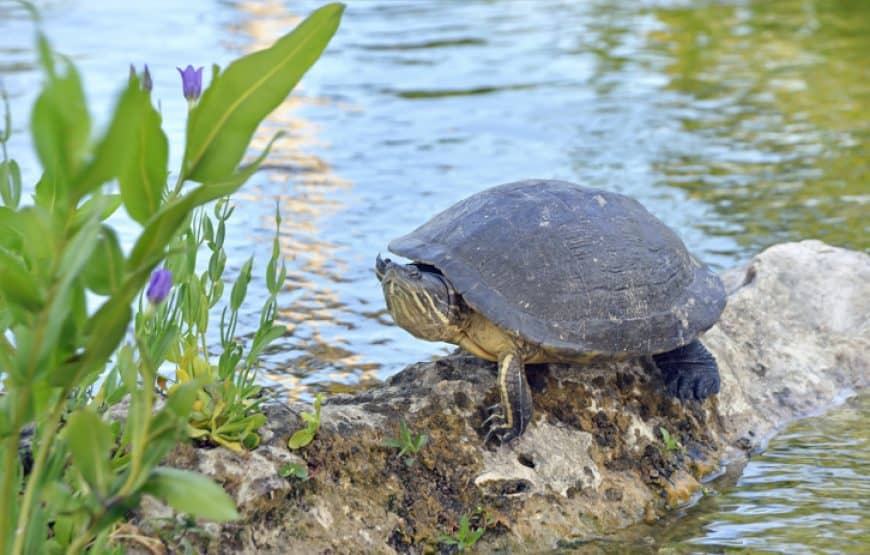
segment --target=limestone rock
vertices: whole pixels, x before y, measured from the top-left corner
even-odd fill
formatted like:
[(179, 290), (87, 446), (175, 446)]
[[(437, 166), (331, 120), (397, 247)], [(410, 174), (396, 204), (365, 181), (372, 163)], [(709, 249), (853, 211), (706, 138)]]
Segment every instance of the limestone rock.
[[(223, 449), (202, 450), (189, 447), (176, 451), (172, 464), (199, 469), (223, 483), (239, 503), (244, 520), (217, 528), (215, 540), (199, 542), (208, 552), (225, 553), (418, 553), (448, 550), (438, 536), (454, 533), (463, 514), (487, 530), (478, 545), (485, 551), (537, 551), (555, 548), (561, 539), (600, 536), (656, 516), (691, 499), (700, 490), (700, 480), (722, 464), (760, 446), (784, 422), (826, 407), (845, 394), (867, 385), (870, 347), (870, 256), (831, 247), (813, 240), (771, 247), (745, 266), (723, 274), (730, 297), (721, 321), (701, 339), (720, 362), (722, 393), (704, 402), (677, 402), (664, 394), (659, 373), (649, 360), (610, 362), (584, 366), (554, 364), (529, 367), (536, 417), (522, 438), (497, 448), (482, 445), (484, 408), (496, 401), (495, 365), (461, 354), (410, 366), (382, 386), (358, 395), (332, 397), (322, 408), (322, 426), (312, 444), (292, 454), (285, 448), (288, 437), (301, 426), (298, 407), (271, 407), (263, 444), (245, 459)], [(413, 433), (426, 433), (429, 442), (409, 464), (383, 441), (396, 438), (403, 417)], [(306, 482), (278, 478), (278, 468), (292, 459), (306, 464), (311, 477)], [(662, 428), (680, 444), (666, 447)]]

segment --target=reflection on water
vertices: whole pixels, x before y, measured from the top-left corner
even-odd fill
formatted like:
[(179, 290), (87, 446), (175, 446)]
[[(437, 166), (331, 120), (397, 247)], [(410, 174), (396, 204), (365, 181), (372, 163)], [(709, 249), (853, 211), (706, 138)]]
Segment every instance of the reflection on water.
[[(412, 0), (351, 1), (336, 39), (290, 99), (271, 116), (255, 138), (255, 149), (262, 149), (277, 131), (286, 131), (266, 165), (237, 197), (227, 241), (230, 280), (248, 255), (255, 255), (254, 277), (240, 328), (255, 329), (278, 204), (283, 217), (279, 240), (289, 268), (278, 317), (288, 332), (265, 357), (267, 376), (295, 395), (314, 389), (341, 391), (388, 376), (409, 363), (445, 352), (446, 346), (419, 341), (391, 325), (371, 265), (391, 238), (407, 232), (452, 203), (487, 186), (528, 177), (565, 179), (631, 194), (679, 232), (693, 251), (718, 268), (732, 266), (774, 242), (814, 237), (854, 249), (870, 249), (868, 170), (870, 139), (870, 2), (814, 0), (692, 2), (663, 0), (574, 2), (568, 0), (431, 2)], [(677, 552), (721, 552), (741, 546), (792, 553), (861, 550), (860, 535), (868, 533), (867, 399), (831, 420), (809, 421), (794, 427), (753, 464), (736, 490), (703, 500), (684, 523), (656, 541), (632, 544), (632, 551), (672, 544)], [(130, 62), (150, 64), (177, 168), (186, 110), (174, 66), (220, 64), (268, 44), (320, 4), (320, 0), (211, 2), (67, 0), (41, 3), (45, 28), (57, 47), (80, 65), (97, 122), (104, 121)], [(15, 133), (9, 148), (21, 163), (26, 182), (37, 180), (32, 147), (24, 132), (40, 77), (34, 66), (32, 30), (19, 7), (0, 0), (0, 80), (10, 93)], [(121, 215), (116, 219), (126, 248), (138, 227)]]
[[(228, 244), (231, 272), (252, 252), (257, 262), (250, 300), (262, 300), (266, 291), (254, 287), (268, 257), (276, 203), (283, 215), (279, 241), (288, 260), (288, 281), (279, 301), (287, 335), (267, 354), (266, 369), (295, 395), (307, 388), (344, 388), (386, 377), (410, 362), (445, 352), (447, 347), (419, 341), (391, 325), (370, 264), (388, 242), (464, 196), (490, 185), (528, 177), (561, 178), (632, 194), (681, 234), (691, 249), (716, 267), (732, 266), (773, 242), (811, 237), (854, 248), (868, 249), (867, 153), (870, 121), (869, 3), (790, 0), (775, 2), (571, 2), (558, 0), (439, 2), (375, 0), (351, 3), (336, 39), (293, 96), (270, 117), (255, 138), (253, 155), (278, 131), (287, 132), (264, 167), (238, 197)], [(264, 47), (318, 5), (316, 1), (181, 3), (159, 0), (104, 5), (96, 0), (43, 4), (46, 28), (60, 49), (81, 64), (97, 119), (104, 117), (130, 61), (149, 62), (173, 145), (183, 141), (184, 106), (174, 65), (222, 63), (239, 54)], [(0, 68), (16, 114), (12, 149), (25, 165), (25, 177), (35, 181), (31, 148), (22, 132), (40, 75), (34, 70), (30, 28), (17, 9), (3, 5), (0, 20)], [(241, 323), (253, 328), (258, 314), (254, 301)], [(160, 28), (186, 29), (168, 36), (152, 33)], [(135, 225), (122, 218), (118, 225), (132, 231)]]
[(870, 248), (868, 167), (870, 134), (870, 3), (818, 1), (719, 4), (701, 9), (658, 9), (653, 13), (666, 26), (650, 36), (649, 48), (669, 57), (665, 70), (670, 80), (665, 89), (690, 95), (690, 105), (670, 106), (686, 132), (695, 139), (693, 152), (676, 152), (655, 164), (666, 176), (665, 184), (685, 189), (691, 196), (703, 199), (720, 216), (702, 227), (709, 234), (733, 233), (743, 252), (753, 252), (774, 242), (809, 237), (859, 249)]
[(708, 484), (709, 491), (698, 503), (651, 525), (640, 525), (621, 531), (612, 537), (598, 540), (564, 541), (565, 549), (558, 552), (604, 555), (648, 555), (719, 554), (730, 553), (799, 555), (818, 554), (867, 554), (870, 550), (870, 483), (867, 472), (870, 461), (870, 436), (867, 432), (870, 396), (864, 393), (822, 416), (800, 420), (789, 425), (770, 442), (764, 453), (753, 456), (744, 466), (732, 466), (725, 475)]
[(659, 526), (657, 543), (671, 547), (662, 552), (720, 553), (737, 548), (769, 553), (870, 553), (870, 481), (867, 474), (870, 457), (870, 437), (867, 432), (867, 416), (870, 412), (870, 397), (866, 394), (849, 400), (845, 405), (821, 417), (803, 420), (790, 425), (770, 443), (767, 450), (750, 461), (735, 484), (716, 484), (722, 493), (708, 497), (668, 527)]
[[(312, 151), (323, 146), (317, 135), (319, 125), (299, 115), (299, 108), (308, 105), (333, 106), (329, 99), (308, 95), (302, 84), (293, 96), (272, 113), (258, 132), (252, 145), (255, 152), (262, 151), (277, 132), (284, 132), (287, 136), (275, 143), (261, 175), (237, 199), (250, 205), (273, 210), (275, 201), (282, 217), (279, 240), (282, 253), (288, 258), (288, 271), (277, 320), (287, 328), (286, 336), (272, 345), (267, 354), (265, 378), (282, 386), (292, 398), (305, 391), (304, 379), (313, 377), (335, 384), (370, 381), (369, 371), (378, 367), (365, 361), (363, 355), (343, 347), (346, 342), (336, 330), (354, 326), (359, 317), (345, 314), (349, 311), (333, 284), (343, 282), (347, 269), (341, 245), (323, 239), (323, 222), (329, 222), (345, 206), (346, 188), (351, 184), (333, 173), (329, 163)], [(255, 51), (266, 47), (301, 20), (301, 15), (289, 12), (282, 2), (237, 3), (238, 16), (227, 28), (233, 38), (245, 37), (241, 52)], [(263, 265), (267, 259), (269, 236), (252, 237), (257, 244), (256, 254)], [(263, 211), (259, 223), (261, 229), (275, 229), (273, 212)], [(323, 337), (322, 328), (331, 329), (328, 339)]]

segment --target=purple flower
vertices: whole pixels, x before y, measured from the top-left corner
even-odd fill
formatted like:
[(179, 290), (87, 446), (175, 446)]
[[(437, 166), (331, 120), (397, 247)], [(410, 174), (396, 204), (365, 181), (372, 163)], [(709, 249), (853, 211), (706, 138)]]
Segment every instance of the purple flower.
[(189, 102), (194, 102), (199, 98), (202, 88), (202, 76), (203, 66), (195, 70), (192, 65), (188, 65), (184, 70), (177, 68), (181, 76), (184, 96)]
[(153, 85), (152, 78), (147, 64), (145, 64), (144, 67), (142, 82), (142, 89), (149, 92), (152, 91)]
[[(141, 84), (142, 89), (149, 92), (152, 90), (153, 84), (150, 72), (147, 64), (145, 64)], [(134, 78), (137, 78), (137, 75), (134, 64), (130, 64), (130, 78), (131, 82)]]
[(167, 296), (172, 286), (172, 272), (166, 269), (161, 268), (156, 270), (152, 273), (146, 293), (146, 297), (151, 304), (156, 306), (163, 302)]

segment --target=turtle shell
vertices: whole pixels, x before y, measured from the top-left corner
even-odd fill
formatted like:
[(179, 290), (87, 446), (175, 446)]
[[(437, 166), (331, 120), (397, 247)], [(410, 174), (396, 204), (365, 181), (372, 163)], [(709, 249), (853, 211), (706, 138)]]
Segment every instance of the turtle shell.
[(389, 250), (400, 256), (434, 266), (443, 273), (470, 306), (502, 328), (545, 349), (566, 354), (597, 353), (612, 355), (661, 353), (685, 345), (716, 322), (727, 299), (720, 278), (691, 255), (677, 235), (635, 200), (624, 195), (553, 180), (527, 180), (494, 187), (470, 196), (442, 212), (412, 232), (389, 243)]

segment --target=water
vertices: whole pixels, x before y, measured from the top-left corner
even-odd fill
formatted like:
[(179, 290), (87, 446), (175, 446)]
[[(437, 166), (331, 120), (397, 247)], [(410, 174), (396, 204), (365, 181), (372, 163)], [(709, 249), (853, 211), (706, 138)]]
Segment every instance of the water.
[(870, 395), (864, 394), (819, 417), (802, 420), (791, 424), (772, 440), (765, 452), (752, 458), (737, 479), (727, 476), (709, 485), (720, 492), (707, 497), (683, 514), (674, 516), (666, 526), (659, 525), (651, 537), (662, 553), (723, 553), (742, 549), (759, 553), (786, 553), (791, 555), (849, 553), (870, 553), (870, 438), (867, 433), (867, 416), (870, 412)]
[[(453, 202), (487, 186), (528, 177), (565, 179), (631, 194), (680, 233), (692, 251), (717, 268), (734, 266), (771, 243), (813, 237), (853, 249), (870, 249), (868, 167), (870, 133), (870, 3), (858, 1), (729, 2), (516, 0), (442, 1), (369, 0), (351, 2), (336, 38), (293, 96), (265, 124), (254, 145), (261, 147), (277, 129), (291, 134), (278, 144), (267, 166), (234, 198), (237, 206), (228, 240), (230, 275), (254, 251), (257, 264), (242, 327), (254, 328), (277, 202), (284, 217), (280, 240), (289, 265), (279, 318), (289, 331), (266, 356), (267, 379), (282, 384), (293, 397), (313, 390), (344, 391), (386, 378), (407, 364), (446, 352), (446, 346), (420, 342), (390, 324), (371, 266), (391, 238), (408, 231)], [(54, 0), (41, 2), (45, 28), (57, 49), (73, 58), (82, 70), (95, 119), (103, 123), (131, 62), (149, 64), (172, 145), (173, 168), (181, 155), (185, 110), (175, 66), (220, 64), (270, 43), (319, 4), (312, 1), (213, 2)], [(34, 64), (32, 28), (19, 10), (0, 0), (0, 79), (10, 94), (16, 132), (10, 149), (23, 165), (25, 182), (38, 178), (25, 126), (40, 79)], [(138, 229), (121, 215), (113, 221), (130, 239)], [(862, 434), (870, 422), (863, 411), (853, 433)], [(867, 452), (844, 448), (867, 465)], [(727, 524), (741, 537), (750, 537), (751, 531)]]

